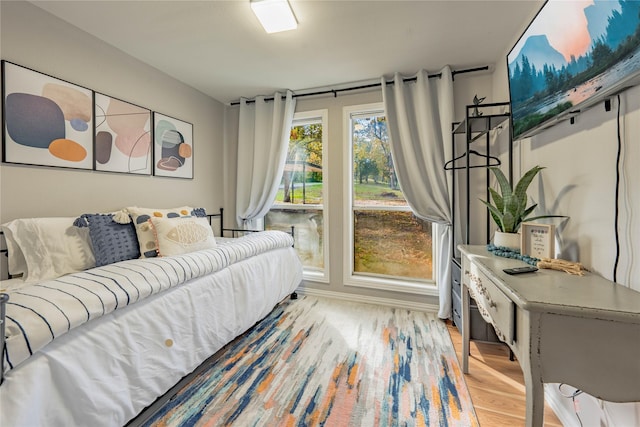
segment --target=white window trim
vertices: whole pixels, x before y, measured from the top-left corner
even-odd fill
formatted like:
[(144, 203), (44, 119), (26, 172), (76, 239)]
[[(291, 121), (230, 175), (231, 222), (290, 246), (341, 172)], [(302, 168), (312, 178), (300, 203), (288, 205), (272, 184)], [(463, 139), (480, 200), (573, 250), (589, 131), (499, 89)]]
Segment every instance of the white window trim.
[[(330, 276), (329, 237), (329, 204), (328, 171), (328, 137), (329, 133), (328, 114), (328, 109), (322, 109), (295, 113), (293, 119), (292, 126), (308, 124), (313, 123), (320, 119), (322, 126), (322, 142), (323, 198), (322, 210), (323, 218), (323, 248), (324, 268), (321, 270), (303, 268), (303, 279), (319, 283), (329, 284)], [(319, 205), (287, 205), (287, 209), (317, 209)]]
[[(353, 213), (352, 178), (353, 174), (351, 120), (352, 114), (364, 114), (384, 111), (384, 103), (376, 103), (348, 106), (343, 107), (343, 128), (344, 132), (343, 159), (347, 163), (343, 169), (343, 190), (344, 198), (343, 221), (345, 233), (343, 241), (343, 282), (345, 286), (350, 286), (377, 289), (389, 291), (432, 296), (438, 296), (438, 288), (433, 280), (426, 281), (422, 280), (400, 279), (385, 277), (376, 277), (375, 275), (354, 273)], [(396, 210), (403, 211), (408, 209), (404, 207), (389, 207), (384, 210)], [(361, 210), (377, 210), (374, 208), (356, 207)], [(435, 254), (436, 250), (434, 250), (434, 278), (436, 273)], [(432, 226), (432, 235), (435, 236), (435, 226)]]

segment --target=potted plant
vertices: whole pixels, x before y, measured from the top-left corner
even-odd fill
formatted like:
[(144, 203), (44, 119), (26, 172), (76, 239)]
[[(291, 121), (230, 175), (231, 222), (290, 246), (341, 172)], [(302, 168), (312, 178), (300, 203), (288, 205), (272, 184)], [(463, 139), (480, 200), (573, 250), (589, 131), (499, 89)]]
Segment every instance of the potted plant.
[(520, 249), (520, 236), (518, 233), (522, 222), (533, 221), (538, 219), (556, 217), (565, 217), (560, 215), (552, 215), (530, 216), (537, 206), (537, 203), (527, 207), (527, 190), (534, 177), (545, 167), (535, 166), (526, 172), (517, 183), (514, 189), (500, 169), (496, 167), (489, 168), (493, 173), (498, 181), (500, 192), (490, 187), (489, 190), (493, 204), (488, 201), (481, 200), (487, 207), (493, 219), (496, 223), (499, 229), (494, 236), (494, 244), (497, 246), (503, 246), (515, 249)]

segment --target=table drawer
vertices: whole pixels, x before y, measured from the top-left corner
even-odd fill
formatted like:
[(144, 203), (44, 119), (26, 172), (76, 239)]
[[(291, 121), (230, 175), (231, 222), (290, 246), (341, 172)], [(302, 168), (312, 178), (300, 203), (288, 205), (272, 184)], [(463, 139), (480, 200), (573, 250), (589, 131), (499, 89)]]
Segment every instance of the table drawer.
[(514, 302), (502, 292), (493, 281), (492, 281), (472, 263), (465, 259), (463, 267), (463, 275), (462, 280), (469, 290), (471, 297), (475, 299), (479, 312), (486, 321), (492, 324), (498, 337), (503, 341), (507, 343), (513, 343), (515, 338), (514, 335)]

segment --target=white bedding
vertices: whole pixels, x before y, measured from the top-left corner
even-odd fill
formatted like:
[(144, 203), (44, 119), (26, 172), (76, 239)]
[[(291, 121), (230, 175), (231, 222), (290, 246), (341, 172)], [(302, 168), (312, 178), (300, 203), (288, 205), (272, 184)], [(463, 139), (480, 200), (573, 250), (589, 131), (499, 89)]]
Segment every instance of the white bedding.
[(118, 426), (123, 425), (211, 355), (269, 313), (276, 303), (294, 291), (302, 279), (302, 268), (298, 257), (292, 247), (274, 249), (267, 254), (250, 256), (217, 272), (192, 279), (134, 304), (108, 313), (58, 337), (6, 374), (5, 381), (0, 388), (0, 426), (6, 426)]

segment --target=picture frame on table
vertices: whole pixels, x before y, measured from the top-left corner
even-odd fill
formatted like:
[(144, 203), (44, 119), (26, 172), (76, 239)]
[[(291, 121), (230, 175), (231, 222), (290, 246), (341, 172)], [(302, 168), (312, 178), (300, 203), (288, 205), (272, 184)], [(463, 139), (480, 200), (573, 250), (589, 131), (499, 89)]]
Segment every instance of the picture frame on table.
[(152, 175), (152, 139), (151, 134), (152, 114), (151, 110), (96, 92), (94, 96), (95, 131), (95, 164), (94, 169), (98, 171), (116, 172), (143, 175)]
[(154, 161), (153, 172), (154, 176), (193, 179), (193, 163), (194, 157), (193, 142), (193, 124), (159, 113), (153, 112), (153, 133), (154, 137), (153, 152), (153, 157)]
[(2, 93), (3, 129), (2, 162), (9, 163), (93, 170), (93, 138), (94, 120), (93, 107), (94, 99), (92, 90), (28, 68), (2, 60)]
[(521, 239), (521, 254), (540, 259), (555, 257), (555, 226), (552, 224), (544, 224), (528, 222), (523, 222), (520, 227)]

